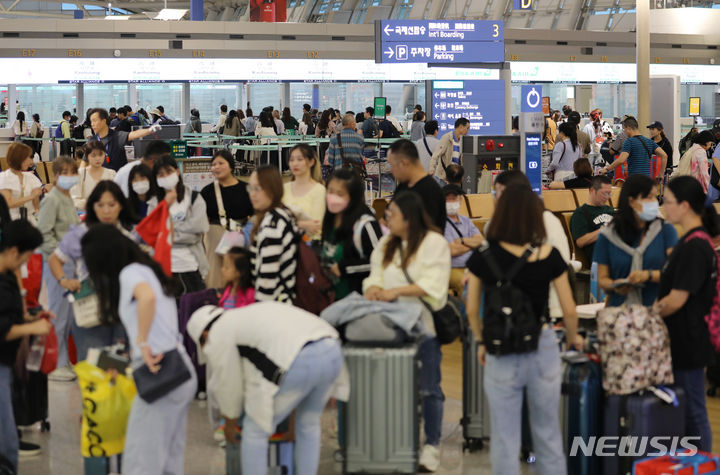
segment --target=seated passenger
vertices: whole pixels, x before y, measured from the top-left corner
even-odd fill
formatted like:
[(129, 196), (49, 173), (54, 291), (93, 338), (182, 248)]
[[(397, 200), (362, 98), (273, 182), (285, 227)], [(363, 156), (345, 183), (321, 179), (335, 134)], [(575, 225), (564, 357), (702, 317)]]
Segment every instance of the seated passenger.
[(462, 189), (463, 182), (463, 178), (465, 174), (465, 170), (462, 166), (458, 164), (453, 163), (448, 166), (446, 170), (446, 174), (448, 185), (454, 185)]
[[(608, 306), (619, 306), (625, 304), (641, 304), (647, 306), (651, 306), (658, 296), (661, 271), (669, 254), (677, 242), (677, 232), (673, 226), (664, 222), (659, 216), (659, 207), (654, 180), (643, 173), (630, 176), (623, 186), (619, 199), (619, 204), (612, 223), (601, 231), (596, 244), (593, 258), (598, 264), (598, 285), (609, 294)], [(637, 252), (642, 256), (638, 259), (633, 257)], [(629, 285), (619, 285), (626, 281)]]
[(608, 203), (611, 193), (611, 180), (606, 176), (602, 175), (593, 177), (589, 191), (588, 203), (584, 204), (576, 209), (572, 216), (570, 223), (572, 238), (576, 245), (576, 249), (583, 253), (590, 263), (593, 257), (594, 248), (602, 227), (613, 219), (614, 210)]
[(446, 185), (443, 189), (446, 199), (447, 220), (444, 232), (445, 239), (449, 242), (452, 259), (451, 264), (450, 287), (459, 297), (463, 292), (463, 286), (461, 282), (465, 272), (466, 264), (471, 255), (473, 250), (484, 242), (484, 238), (478, 229), (468, 217), (459, 214), (460, 205), (464, 192), (458, 187), (454, 185)]
[(593, 175), (593, 170), (588, 158), (579, 158), (574, 162), (573, 167), (575, 178), (571, 178), (563, 181), (554, 181), (549, 184), (549, 189), (553, 190), (558, 189), (578, 189), (587, 188), (590, 186)]
[(215, 396), (225, 420), (225, 431), (228, 451), (237, 444), (236, 425), (241, 416), (242, 434), (241, 455), (242, 473), (249, 474), (267, 473), (268, 440), (278, 424), (295, 411), (295, 450), (296, 474), (318, 474), (321, 439), (321, 416), (333, 386), (341, 372), (343, 357), (337, 331), (325, 321), (301, 309), (277, 302), (260, 302), (239, 309), (227, 310), (207, 305), (194, 313), (188, 324), (187, 331), (207, 358), (212, 375), (208, 383), (209, 389)]

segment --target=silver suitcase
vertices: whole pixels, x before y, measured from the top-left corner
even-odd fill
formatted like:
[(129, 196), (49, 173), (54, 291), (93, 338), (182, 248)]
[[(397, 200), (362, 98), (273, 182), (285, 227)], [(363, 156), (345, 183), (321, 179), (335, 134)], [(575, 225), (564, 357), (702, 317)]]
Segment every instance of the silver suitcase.
[(478, 347), (472, 330), (468, 327), (462, 338), (463, 370), (463, 398), (462, 402), (463, 414), (461, 421), (464, 441), (463, 449), (472, 452), (482, 449), (484, 444), (484, 439), (490, 438), (490, 417), (488, 401), (484, 394), (483, 379), (483, 368), (479, 363), (477, 355)]
[(346, 409), (344, 460), (344, 473), (416, 473), (418, 467), (420, 404), (418, 393), (420, 363), (417, 354), (417, 345), (398, 348), (374, 348), (345, 346), (344, 353), (350, 377), (351, 393)]

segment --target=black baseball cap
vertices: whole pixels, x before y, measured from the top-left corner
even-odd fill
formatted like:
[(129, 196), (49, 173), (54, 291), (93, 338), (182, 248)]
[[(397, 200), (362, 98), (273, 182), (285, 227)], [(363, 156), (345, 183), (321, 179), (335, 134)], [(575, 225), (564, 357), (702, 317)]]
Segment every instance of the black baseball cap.
[(718, 119), (713, 122), (713, 124), (712, 131), (715, 133), (720, 133), (720, 119)]
[(654, 122), (647, 126), (647, 128), (651, 129), (655, 129), (664, 130), (663, 124), (661, 122), (657, 121)]

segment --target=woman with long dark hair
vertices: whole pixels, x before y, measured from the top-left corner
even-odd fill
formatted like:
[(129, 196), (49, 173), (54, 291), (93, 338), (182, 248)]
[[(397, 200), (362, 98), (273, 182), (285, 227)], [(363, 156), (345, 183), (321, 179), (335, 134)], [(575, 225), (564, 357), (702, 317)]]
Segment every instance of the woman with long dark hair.
[(274, 166), (264, 165), (255, 170), (249, 178), (248, 191), (255, 213), (255, 224), (251, 233), (251, 262), (256, 291), (255, 296), (258, 301), (274, 300), (285, 303), (291, 304), (296, 295), (295, 273), (297, 266), (298, 245), (306, 245), (298, 242), (298, 229), (292, 212), (282, 204), (283, 194), (283, 181), (278, 169)]
[[(561, 363), (556, 334), (549, 324), (549, 285), (553, 283), (559, 298), (569, 344), (578, 348), (583, 346), (582, 338), (577, 335), (577, 314), (567, 274), (567, 265), (558, 250), (545, 243), (546, 233), (543, 221), (544, 205), (536, 194), (526, 184), (514, 184), (507, 187), (498, 199), (491, 223), (485, 228), (489, 247), (473, 254), (467, 264), (470, 274), (468, 286), (467, 311), (470, 324), (478, 343), (478, 358), (484, 366), (484, 386), (490, 409), (491, 444), (490, 453), (493, 474), (520, 474), (519, 455), (521, 447), (521, 420), (524, 393), (528, 407), (534, 450), (537, 457), (538, 474), (547, 475), (565, 475), (567, 471), (559, 420), (560, 391), (562, 379)], [(522, 295), (523, 301), (514, 302), (513, 312), (524, 310), (535, 331), (536, 344), (519, 347), (516, 341), (503, 341), (502, 320), (487, 311), (492, 308), (489, 299), (484, 301), (485, 315), (480, 316), (481, 300), (488, 296), (489, 290), (483, 293), (484, 289), (497, 287), (506, 275), (516, 291), (515, 296)], [(505, 352), (497, 352), (497, 340), (502, 342)], [(534, 334), (528, 328), (526, 336)], [(512, 268), (514, 275), (508, 275)]]
[(281, 119), (285, 127), (285, 131), (292, 130), (296, 130), (299, 125), (298, 121), (291, 115), (291, 111), (289, 107), (285, 107), (283, 110)]
[[(233, 136), (235, 137), (241, 135), (245, 129), (240, 120), (237, 114), (237, 110), (231, 109), (228, 114), (226, 118), (224, 126), (223, 135)], [(233, 141), (229, 138), (227, 143), (231, 143)]]
[(194, 368), (181, 342), (182, 336), (178, 330), (178, 319), (175, 298), (177, 291), (176, 280), (166, 276), (161, 267), (115, 226), (106, 224), (99, 224), (91, 227), (82, 239), (82, 255), (99, 300), (100, 315), (103, 322), (112, 325), (122, 323), (126, 331), (131, 350), (132, 367), (136, 369), (144, 365), (155, 374), (163, 364), (164, 354), (177, 350), (191, 378), (150, 404), (140, 397), (135, 397), (128, 422), (123, 458), (123, 474), (140, 475), (165, 473), (183, 474), (188, 408), (195, 395), (197, 384)]
[[(388, 206), (385, 215), (391, 233), (381, 238), (370, 259), (371, 268), (369, 277), (363, 281), (364, 296), (369, 300), (410, 302), (416, 303), (421, 299), (434, 311), (441, 309), (447, 302), (451, 265), (449, 246), (443, 235), (432, 223), (419, 196), (412, 192), (400, 192)], [(420, 342), (418, 357), (421, 361), (420, 394), (422, 398), (426, 440), (419, 461), (420, 467), (429, 471), (436, 471), (440, 462), (440, 441), (442, 425), (444, 396), (440, 385), (442, 352), (438, 340), (433, 335)], [(431, 313), (423, 306), (422, 320), (433, 334), (435, 329)]]
[(25, 116), (24, 112), (20, 111), (16, 114), (16, 119), (13, 124), (12, 127), (15, 139), (15, 141), (20, 141), (28, 134), (29, 128)]
[(140, 220), (148, 215), (148, 203), (151, 198), (155, 197), (158, 192), (152, 170), (144, 164), (140, 163), (131, 169), (128, 176), (128, 199), (130, 208)]
[(331, 136), (334, 132), (334, 125), (331, 119), (334, 113), (333, 109), (328, 109), (323, 112), (317, 125), (315, 133), (316, 137), (323, 138)]
[(686, 231), (671, 253), (660, 277), (658, 309), (664, 318), (669, 331), (674, 378), (675, 383), (683, 388), (687, 397), (685, 429), (685, 436), (699, 437), (698, 450), (708, 451), (712, 449), (712, 434), (705, 401), (705, 369), (714, 358), (705, 317), (710, 311), (716, 291), (717, 259), (712, 238), (720, 234), (717, 215), (713, 205), (705, 207), (705, 194), (699, 182), (690, 176), (680, 176), (669, 182), (664, 195), (664, 208), (669, 223), (681, 226)]
[(564, 123), (559, 126), (556, 143), (553, 150), (551, 162), (547, 170), (548, 173), (554, 173), (554, 181), (563, 181), (574, 174), (573, 166), (575, 161), (582, 156), (582, 147), (578, 145), (577, 129), (574, 124), (568, 123)]
[(290, 208), (296, 216), (298, 226), (313, 240), (320, 240), (321, 225), (325, 211), (325, 198), (326, 190), (322, 179), (320, 163), (315, 155), (315, 150), (306, 144), (299, 144), (290, 149), (289, 157), (289, 167), (292, 173), (292, 180), (284, 184), (283, 203)]
[(619, 306), (625, 303), (652, 305), (658, 295), (661, 270), (668, 255), (677, 241), (677, 232), (673, 226), (664, 222), (660, 216), (655, 183), (648, 175), (631, 175), (622, 187), (619, 199), (619, 203), (612, 222), (601, 231), (595, 246), (593, 261), (598, 262), (598, 283), (609, 295), (608, 306)]
[(209, 226), (205, 202), (200, 194), (184, 184), (176, 161), (168, 155), (156, 159), (153, 168), (153, 173), (158, 186), (157, 197), (152, 198), (148, 204), (148, 213), (151, 213), (160, 200), (166, 199), (173, 226), (173, 242), (171, 254), (172, 262), (172, 272), (175, 277), (179, 278), (182, 284), (182, 295), (204, 289), (205, 285), (203, 279), (208, 273), (208, 263), (202, 241), (204, 233), (208, 232)]
[(329, 273), (334, 276), (335, 299), (340, 300), (353, 291), (362, 293), (362, 280), (368, 276), (370, 271), (370, 256), (382, 237), (380, 225), (364, 201), (364, 187), (359, 175), (348, 169), (338, 169), (330, 176), (326, 196), (327, 207), (322, 224), (322, 260)]
[[(55, 279), (59, 279), (60, 286), (70, 292), (80, 292), (84, 286), (89, 287), (85, 281), (88, 279), (86, 264), (82, 259), (81, 240), (91, 226), (98, 224), (109, 224), (117, 227), (130, 238), (130, 232), (138, 221), (122, 191), (117, 184), (109, 180), (103, 180), (96, 185), (87, 200), (87, 212), (84, 222), (70, 228), (48, 260), (50, 270)], [(76, 345), (78, 360), (85, 360), (89, 348), (100, 348), (120, 342), (126, 343), (126, 336), (121, 324), (117, 323), (113, 325), (80, 326), (74, 317), (71, 324), (74, 341)], [(73, 279), (63, 278), (64, 273), (63, 267), (68, 264), (72, 264), (78, 273)]]

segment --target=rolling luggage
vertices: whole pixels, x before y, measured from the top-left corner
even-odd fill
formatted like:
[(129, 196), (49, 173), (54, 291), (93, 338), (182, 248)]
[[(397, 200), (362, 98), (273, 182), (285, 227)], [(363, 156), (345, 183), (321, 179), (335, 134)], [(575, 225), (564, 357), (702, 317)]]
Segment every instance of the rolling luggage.
[(484, 393), (483, 382), (483, 369), (478, 360), (477, 355), (478, 347), (472, 330), (468, 328), (462, 338), (463, 372), (463, 398), (462, 402), (463, 414), (461, 421), (464, 441), (463, 449), (472, 452), (482, 449), (484, 444), (483, 439), (490, 438), (490, 413), (488, 403)]
[(695, 475), (706, 474), (708, 475), (720, 473), (720, 457), (707, 453), (699, 452), (693, 455), (681, 452), (674, 455), (667, 455), (659, 457), (654, 457), (638, 461), (634, 464), (633, 471), (633, 475)]
[(593, 455), (585, 456), (580, 454), (571, 457), (570, 453), (575, 437), (581, 437), (586, 443), (592, 437), (596, 437), (600, 435), (602, 403), (603, 394), (602, 385), (602, 374), (600, 364), (592, 360), (585, 354), (573, 352), (568, 352), (562, 355), (563, 375), (561, 390), (560, 419), (563, 438), (565, 442), (565, 451), (568, 456), (568, 474), (579, 475), (599, 475), (599, 459)]
[[(277, 426), (275, 434), (271, 435), (269, 440), (267, 465), (268, 469), (267, 475), (293, 475), (294, 471), (294, 451), (295, 445), (294, 418), (293, 414)], [(225, 446), (226, 460), (226, 475), (242, 475), (241, 456), (241, 443), (236, 444), (228, 444)], [(242, 432), (239, 427), (236, 432), (238, 441), (241, 441)]]
[[(683, 437), (685, 430), (685, 395), (681, 387), (674, 387), (667, 389), (656, 389), (660, 394), (650, 390), (643, 391), (629, 395), (607, 395), (604, 406), (604, 422), (603, 435), (607, 437), (618, 437), (618, 456), (602, 457), (603, 475), (630, 475), (635, 461), (657, 450), (645, 437), (665, 437), (661, 442), (671, 445), (670, 437)], [(662, 399), (668, 398), (671, 402)]]
[(420, 364), (417, 345), (395, 348), (372, 348), (345, 346), (344, 352), (352, 390), (345, 411), (345, 443), (343, 449), (343, 473), (416, 473), (418, 468), (420, 404), (418, 393)]

